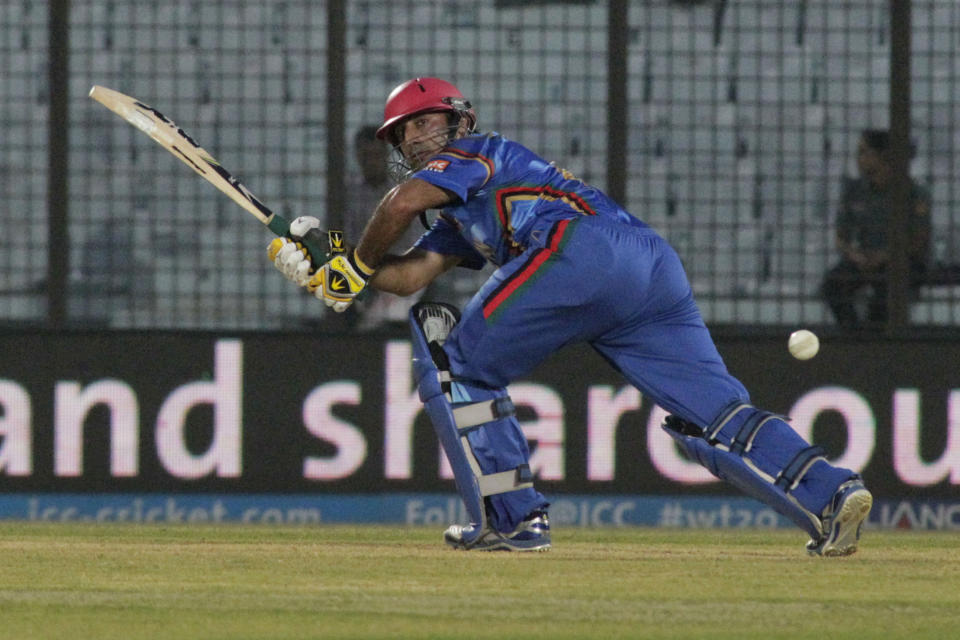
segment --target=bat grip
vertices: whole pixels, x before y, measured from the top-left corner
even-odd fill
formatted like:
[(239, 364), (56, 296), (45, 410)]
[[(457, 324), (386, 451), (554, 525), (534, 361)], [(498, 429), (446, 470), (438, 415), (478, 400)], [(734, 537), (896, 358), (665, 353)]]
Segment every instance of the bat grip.
[(267, 226), (273, 233), (279, 237), (289, 237), (290, 222), (280, 214), (274, 213), (269, 220)]
[[(314, 268), (319, 268), (333, 252), (327, 232), (313, 227), (299, 240), (308, 251)], [(279, 237), (290, 237), (290, 222), (281, 215), (274, 213), (267, 225), (270, 230)]]
[(327, 233), (316, 228), (312, 228), (304, 235), (300, 241), (308, 251), (314, 268), (320, 268), (330, 255), (330, 250)]

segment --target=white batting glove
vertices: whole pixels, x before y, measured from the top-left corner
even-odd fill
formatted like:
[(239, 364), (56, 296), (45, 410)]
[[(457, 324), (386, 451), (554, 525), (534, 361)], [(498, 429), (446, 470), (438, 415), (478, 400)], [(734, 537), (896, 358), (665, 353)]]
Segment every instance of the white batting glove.
[(306, 286), (314, 271), (310, 254), (304, 246), (298, 241), (311, 229), (320, 227), (320, 221), (312, 216), (300, 216), (290, 223), (290, 238), (282, 237), (274, 238), (268, 247), (268, 258), (285, 277), (299, 286)]

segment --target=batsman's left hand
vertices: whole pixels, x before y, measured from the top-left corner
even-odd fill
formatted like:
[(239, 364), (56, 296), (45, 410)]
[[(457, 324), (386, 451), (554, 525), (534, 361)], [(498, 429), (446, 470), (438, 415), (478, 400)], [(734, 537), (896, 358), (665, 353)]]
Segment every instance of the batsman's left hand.
[(369, 280), (376, 271), (361, 262), (354, 250), (346, 254), (336, 256), (322, 266), (309, 280), (306, 286), (317, 298), (322, 300), (337, 313), (342, 312), (348, 308), (359, 294), (364, 290)]

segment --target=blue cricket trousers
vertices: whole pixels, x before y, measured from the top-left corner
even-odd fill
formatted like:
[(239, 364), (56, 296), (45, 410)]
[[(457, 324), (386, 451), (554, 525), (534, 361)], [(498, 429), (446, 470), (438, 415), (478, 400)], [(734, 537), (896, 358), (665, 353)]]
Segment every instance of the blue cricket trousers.
[(668, 411), (696, 424), (708, 425), (734, 401), (748, 402), (748, 392), (727, 370), (700, 315), (680, 259), (669, 243), (650, 228), (628, 225), (599, 217), (587, 216), (543, 224), (532, 235), (539, 243), (497, 270), (463, 310), (462, 318), (445, 345), (454, 375), (482, 382), (493, 387), (503, 387), (523, 376), (564, 345), (586, 341), (649, 398)]

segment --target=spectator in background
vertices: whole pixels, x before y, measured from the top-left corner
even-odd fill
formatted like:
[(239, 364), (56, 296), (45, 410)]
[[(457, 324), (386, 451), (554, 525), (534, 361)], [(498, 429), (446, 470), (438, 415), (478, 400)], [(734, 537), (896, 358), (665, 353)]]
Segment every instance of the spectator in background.
[[(873, 326), (882, 326), (888, 318), (887, 284), (887, 268), (890, 258), (887, 234), (893, 212), (892, 188), (894, 176), (888, 130), (866, 129), (861, 132), (857, 152), (858, 178), (844, 177), (841, 202), (836, 221), (836, 241), (841, 257), (840, 261), (828, 271), (822, 285), (822, 295), (839, 325), (847, 329), (861, 328), (862, 322), (855, 301), (856, 293), (865, 287), (871, 290), (867, 305), (866, 322)], [(919, 287), (927, 267), (930, 235), (930, 194), (911, 178), (911, 205), (909, 213), (909, 243), (910, 279), (912, 287)]]
[[(354, 246), (361, 236), (370, 212), (374, 211), (381, 198), (392, 186), (387, 163), (391, 147), (375, 137), (379, 125), (366, 125), (357, 130), (353, 139), (355, 157), (360, 173), (349, 172), (347, 181), (346, 208), (344, 219), (346, 241)], [(347, 321), (354, 330), (366, 331), (395, 327), (408, 331), (408, 313), (411, 306), (417, 302), (420, 296), (402, 297), (375, 290), (368, 290), (360, 301), (351, 307), (352, 315)], [(411, 226), (393, 247), (393, 252), (402, 253), (412, 246), (425, 230), (418, 223)]]

